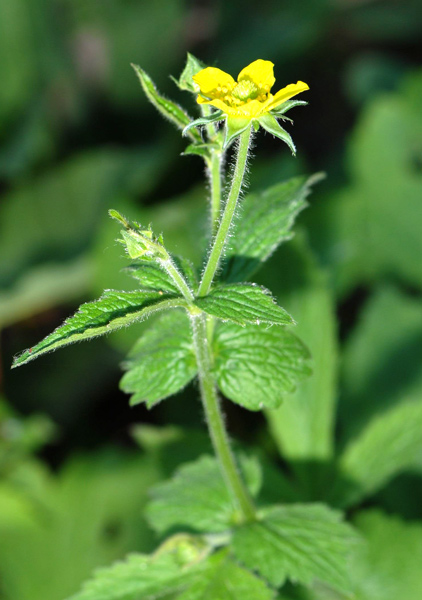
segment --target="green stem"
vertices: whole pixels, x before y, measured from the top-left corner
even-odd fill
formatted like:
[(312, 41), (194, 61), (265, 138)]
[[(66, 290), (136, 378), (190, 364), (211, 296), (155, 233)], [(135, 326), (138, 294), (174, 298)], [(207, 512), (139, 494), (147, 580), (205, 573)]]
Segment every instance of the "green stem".
[(195, 298), (193, 293), (182, 274), (181, 274), (169, 255), (166, 259), (161, 259), (158, 261), (163, 269), (168, 273), (173, 280), (176, 285), (181, 293), (188, 302), (191, 303), (193, 302)]
[(251, 131), (250, 127), (240, 135), (235, 169), (229, 194), (219, 226), (216, 236), (215, 236), (207, 264), (204, 271), (201, 283), (199, 288), (198, 295), (203, 296), (209, 292), (215, 273), (218, 267), (224, 250), (242, 185), (246, 167)]
[(221, 153), (213, 150), (209, 168), (209, 172), (211, 192), (211, 211), (212, 235), (215, 236), (218, 226), (221, 204), (221, 162), (222, 158)]
[(247, 489), (239, 473), (234, 456), (231, 449), (229, 440), (220, 406), (219, 400), (211, 369), (211, 358), (207, 334), (207, 322), (204, 313), (192, 315), (193, 336), (198, 368), (201, 397), (211, 439), (222, 473), (232, 497), (242, 516), (242, 521), (250, 521), (256, 518), (255, 509)]

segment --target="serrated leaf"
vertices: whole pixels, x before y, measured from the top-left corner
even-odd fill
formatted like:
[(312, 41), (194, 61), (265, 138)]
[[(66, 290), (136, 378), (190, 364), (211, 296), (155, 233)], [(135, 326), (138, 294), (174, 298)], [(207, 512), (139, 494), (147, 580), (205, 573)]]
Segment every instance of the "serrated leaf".
[(60, 347), (76, 342), (96, 337), (116, 330), (146, 318), (152, 313), (157, 311), (184, 305), (184, 301), (180, 298), (155, 292), (143, 291), (130, 292), (107, 290), (99, 300), (81, 305), (77, 313), (68, 319), (51, 334), (44, 338), (40, 343), (25, 351), (14, 359), (12, 368), (22, 365), (48, 352), (55, 350)]
[(274, 591), (267, 586), (264, 582), (255, 576), (249, 571), (243, 568), (228, 558), (215, 560), (213, 569), (208, 571), (206, 575), (202, 578), (198, 578), (194, 585), (175, 600), (273, 600), (274, 596)]
[(176, 393), (182, 389), (196, 376), (197, 368), (189, 321), (185, 313), (180, 311), (173, 311), (161, 316), (141, 337), (135, 345), (130, 354), (130, 360), (124, 365), (128, 372), (124, 375), (121, 381), (121, 388), (124, 392), (132, 394), (130, 402), (131, 406), (144, 402), (150, 408), (165, 398)]
[(338, 505), (347, 506), (358, 502), (366, 496), (377, 491), (393, 477), (404, 470), (411, 470), (417, 460), (422, 454), (422, 413), (421, 390), (417, 390), (412, 398), (406, 400), (370, 421), (358, 437), (347, 446), (339, 460), (340, 479), (335, 486), (330, 497), (332, 501)]
[[(141, 290), (147, 290), (160, 291), (176, 295), (180, 294), (179, 290), (172, 279), (167, 272), (156, 263), (148, 260), (140, 260), (128, 266), (125, 270), (129, 272), (133, 277), (139, 281)], [(196, 274), (193, 267), (188, 260), (177, 257), (172, 258), (193, 289), (197, 284)]]
[(308, 363), (309, 352), (302, 342), (287, 329), (279, 327), (266, 328), (250, 325), (243, 327), (234, 324), (220, 323), (216, 330), (214, 341), (214, 372), (219, 388), (226, 397), (250, 410), (258, 411), (264, 407), (275, 408), (280, 405), (286, 393), (294, 390), (300, 379), (311, 373)]
[(271, 113), (266, 113), (258, 119), (260, 125), (269, 133), (285, 142), (289, 147), (293, 155), (297, 154), (296, 153), (296, 148), (294, 143), (289, 133), (282, 128), (275, 117)]
[(277, 305), (268, 290), (255, 284), (248, 284), (235, 284), (221, 285), (214, 287), (207, 296), (201, 297), (196, 299), (195, 304), (205, 312), (224, 321), (230, 321), (242, 325), (252, 323), (258, 324), (281, 325), (289, 325), (294, 324), (292, 317), (281, 307)]
[[(152, 80), (142, 68), (134, 64), (132, 65), (138, 77), (142, 87), (147, 97), (162, 115), (182, 130), (191, 123), (191, 119), (187, 113), (182, 108), (172, 101), (162, 96), (156, 88)], [(193, 141), (201, 141), (201, 137), (197, 131), (193, 130), (189, 135)]]
[(235, 530), (232, 545), (235, 556), (247, 567), (258, 572), (273, 585), (277, 587), (284, 583), (286, 579), (303, 584), (310, 584), (315, 580), (320, 580), (342, 591), (350, 590), (348, 567), (348, 555), (351, 547), (358, 539), (352, 528), (341, 520), (341, 514), (332, 510), (325, 506), (316, 504), (302, 505), (298, 504), (287, 506), (275, 506), (265, 510), (260, 521), (242, 525)]
[[(199, 532), (209, 533), (227, 531), (238, 521), (239, 515), (238, 508), (234, 505), (221, 474), (220, 468), (215, 458), (208, 456), (203, 456), (194, 462), (182, 466), (169, 481), (159, 484), (152, 489), (152, 500), (147, 508), (147, 517), (152, 526), (159, 534), (175, 527), (188, 527)], [(240, 461), (241, 470), (252, 496), (256, 496), (259, 491), (261, 483), (261, 472), (260, 467), (256, 459), (243, 457)]]
[(164, 552), (149, 556), (138, 554), (131, 555), (124, 561), (106, 569), (99, 570), (94, 579), (86, 583), (82, 591), (68, 600), (229, 600), (240, 598), (244, 600), (272, 600), (273, 592), (259, 579), (233, 562), (224, 551), (198, 562), (187, 563), (180, 558), (180, 554), (177, 550), (172, 552)]
[(291, 230), (297, 216), (307, 205), (306, 199), (310, 192), (311, 186), (323, 177), (319, 174), (309, 177), (296, 177), (285, 182), (271, 187), (260, 193), (247, 195), (242, 202), (242, 208), (239, 219), (235, 223), (230, 245), (225, 262), (222, 279), (232, 282), (248, 279), (275, 250), (279, 245), (292, 237)]

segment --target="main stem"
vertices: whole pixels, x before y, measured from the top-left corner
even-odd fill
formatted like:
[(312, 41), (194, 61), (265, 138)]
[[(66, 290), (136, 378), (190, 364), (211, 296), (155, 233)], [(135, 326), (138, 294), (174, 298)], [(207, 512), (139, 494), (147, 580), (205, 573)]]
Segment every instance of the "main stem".
[(234, 456), (231, 449), (221, 410), (218, 396), (211, 370), (211, 358), (207, 334), (207, 325), (206, 316), (202, 313), (192, 316), (193, 333), (198, 369), (201, 397), (213, 446), (226, 482), (232, 497), (241, 513), (243, 521), (250, 521), (255, 519), (255, 509), (247, 489), (238, 470)]
[(218, 226), (218, 222), (220, 214), (221, 204), (221, 154), (214, 150), (212, 152), (209, 169), (211, 193), (211, 213), (212, 235), (215, 236)]
[(209, 292), (215, 273), (219, 265), (233, 218), (242, 185), (246, 167), (251, 131), (250, 127), (240, 135), (236, 164), (229, 194), (216, 236), (215, 236), (211, 250), (198, 292), (198, 296), (204, 296)]

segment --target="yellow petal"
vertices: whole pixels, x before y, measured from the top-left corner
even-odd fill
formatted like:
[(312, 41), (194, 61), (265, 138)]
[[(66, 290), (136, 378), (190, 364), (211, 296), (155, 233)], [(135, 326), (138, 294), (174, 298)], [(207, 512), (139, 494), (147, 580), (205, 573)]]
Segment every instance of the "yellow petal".
[(238, 80), (239, 82), (246, 79), (251, 81), (256, 84), (260, 91), (260, 93), (268, 93), (272, 86), (274, 85), (275, 79), (273, 70), (274, 64), (270, 61), (258, 59), (246, 67), (239, 73)]
[[(221, 93), (226, 93), (234, 87), (235, 83), (234, 79), (228, 74), (217, 68), (211, 67), (207, 67), (193, 76), (193, 80), (199, 87), (202, 94), (209, 97), (212, 97), (216, 95), (221, 95)], [(222, 88), (228, 88), (224, 91)]]
[(200, 96), (198, 96), (197, 99), (198, 104), (207, 104), (219, 109), (228, 114), (233, 110), (233, 109), (222, 100), (220, 99), (216, 99), (206, 100)]
[(292, 97), (300, 93), (309, 89), (309, 87), (305, 82), (299, 81), (295, 84), (290, 84), (284, 88), (278, 91), (271, 99), (271, 100), (266, 102), (266, 111), (270, 111), (286, 101)]

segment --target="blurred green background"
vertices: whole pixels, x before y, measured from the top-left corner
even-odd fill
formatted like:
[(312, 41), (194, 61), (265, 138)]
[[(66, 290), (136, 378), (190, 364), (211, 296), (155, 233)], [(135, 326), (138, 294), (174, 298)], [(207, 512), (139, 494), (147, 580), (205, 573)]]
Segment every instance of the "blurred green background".
[[(11, 357), (53, 330), (84, 301), (98, 297), (104, 288), (131, 289), (136, 284), (121, 270), (127, 263), (116, 240), (119, 231), (106, 215), (111, 206), (163, 233), (170, 249), (199, 263), (206, 242), (207, 190), (199, 157), (181, 157), (186, 141), (148, 105), (129, 63), (141, 64), (164, 94), (185, 105), (192, 116), (196, 109), (191, 95), (183, 95), (169, 78), (182, 72), (187, 51), (234, 75), (257, 57), (273, 61), (279, 88), (300, 79), (309, 83), (308, 107), (293, 110), (294, 127), (289, 127), (299, 151), (295, 159), (280, 142), (260, 133), (256, 139), (249, 185), (255, 191), (297, 174), (325, 171), (327, 176), (310, 199), (310, 206), (299, 218), (299, 241), (278, 251), (260, 278), (301, 323), (301, 289), (312, 284), (316, 321), (326, 319), (324, 309), (337, 318), (326, 326), (339, 348), (339, 388), (332, 395), (339, 404), (336, 433), (339, 446), (352, 437), (368, 416), (384, 411), (406, 393), (422, 397), (422, 3), (418, 0), (189, 1), (185, 0), (0, 0), (0, 598), (7, 600), (60, 600), (75, 591), (96, 565), (107, 564), (130, 550), (149, 550), (156, 541), (140, 515), (149, 485), (170, 473), (176, 464), (207, 448), (200, 409), (193, 386), (150, 412), (142, 407), (129, 409), (127, 399), (118, 389), (121, 361), (144, 325), (101, 340), (65, 349), (11, 373)], [(422, 518), (422, 449), (413, 471), (390, 483), (390, 489), (376, 498), (376, 505), (405, 519)], [(272, 457), (277, 455), (277, 442), (269, 439), (264, 419), (227, 405), (231, 434), (248, 444), (260, 443)], [(306, 459), (306, 452), (293, 444), (283, 449), (295, 459)], [(153, 428), (164, 424), (185, 428), (160, 433)], [(303, 336), (312, 348), (312, 337), (304, 317)]]

